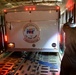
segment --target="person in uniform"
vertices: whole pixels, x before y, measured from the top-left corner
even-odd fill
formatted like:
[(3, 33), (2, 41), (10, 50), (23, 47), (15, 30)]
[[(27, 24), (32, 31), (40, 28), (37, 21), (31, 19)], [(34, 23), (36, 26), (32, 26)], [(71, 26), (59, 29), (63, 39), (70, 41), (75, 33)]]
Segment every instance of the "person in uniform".
[(64, 54), (61, 62), (60, 75), (76, 75), (76, 27), (72, 27), (71, 24), (72, 26), (72, 17), (71, 17), (68, 22), (64, 24), (62, 28), (65, 34), (65, 45)]

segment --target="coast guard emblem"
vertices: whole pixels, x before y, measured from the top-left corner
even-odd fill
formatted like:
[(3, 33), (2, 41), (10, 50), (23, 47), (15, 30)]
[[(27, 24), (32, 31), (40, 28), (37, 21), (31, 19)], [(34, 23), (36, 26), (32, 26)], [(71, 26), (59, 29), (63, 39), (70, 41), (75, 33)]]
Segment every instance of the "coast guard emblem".
[(39, 27), (33, 23), (29, 23), (25, 25), (23, 30), (24, 40), (29, 43), (34, 43), (38, 41), (39, 41), (40, 38), (39, 37), (40, 34)]

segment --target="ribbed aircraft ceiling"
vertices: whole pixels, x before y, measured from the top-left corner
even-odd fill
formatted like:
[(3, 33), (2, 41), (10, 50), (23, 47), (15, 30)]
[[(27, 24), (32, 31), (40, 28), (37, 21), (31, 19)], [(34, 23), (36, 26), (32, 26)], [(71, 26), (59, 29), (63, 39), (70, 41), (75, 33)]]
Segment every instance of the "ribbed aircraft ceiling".
[(48, 5), (57, 4), (58, 5), (63, 4), (61, 3), (65, 1), (63, 0), (0, 0), (0, 13), (1, 11), (2, 10), (6, 8), (10, 8), (23, 5), (30, 4), (41, 4), (41, 5), (45, 4), (46, 6), (46, 4)]

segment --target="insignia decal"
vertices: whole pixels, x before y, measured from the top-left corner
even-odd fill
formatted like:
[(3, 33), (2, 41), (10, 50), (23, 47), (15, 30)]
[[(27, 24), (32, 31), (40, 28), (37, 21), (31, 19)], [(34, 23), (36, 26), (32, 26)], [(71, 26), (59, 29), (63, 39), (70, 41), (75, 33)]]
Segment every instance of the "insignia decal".
[(24, 40), (29, 43), (34, 43), (38, 41), (39, 41), (40, 37), (39, 39), (40, 32), (39, 27), (33, 23), (29, 23), (25, 25), (23, 30)]

